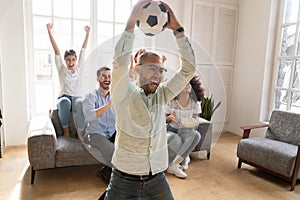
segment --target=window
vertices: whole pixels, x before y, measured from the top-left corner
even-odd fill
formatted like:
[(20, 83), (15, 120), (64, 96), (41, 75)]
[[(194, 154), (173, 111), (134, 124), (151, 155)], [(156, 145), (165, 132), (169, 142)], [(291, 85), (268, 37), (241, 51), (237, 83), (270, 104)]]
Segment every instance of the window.
[(299, 0), (285, 0), (283, 5), (282, 3), (283, 13), (279, 25), (280, 29), (279, 50), (276, 57), (276, 66), (274, 82), (273, 98), (273, 104), (272, 104), (275, 109), (285, 110), (300, 113), (300, 58), (300, 39), (299, 35), (300, 31), (300, 5)]
[[(55, 107), (58, 93), (59, 81), (58, 82), (57, 72), (54, 60), (54, 52), (51, 45), (47, 31), (46, 24), (52, 22), (54, 23), (53, 31), (54, 37), (62, 53), (68, 49), (74, 49), (78, 54), (85, 36), (84, 26), (87, 25), (91, 26), (91, 31), (87, 48), (87, 54), (108, 39), (120, 34), (124, 29), (126, 21), (132, 7), (138, 0), (46, 0), (31, 0), (27, 5), (27, 18), (26, 22), (29, 35), (28, 49), (29, 65), (30, 66), (29, 73), (30, 113), (31, 117), (39, 115), (45, 115), (51, 107)], [(116, 45), (113, 42), (112, 46)]]

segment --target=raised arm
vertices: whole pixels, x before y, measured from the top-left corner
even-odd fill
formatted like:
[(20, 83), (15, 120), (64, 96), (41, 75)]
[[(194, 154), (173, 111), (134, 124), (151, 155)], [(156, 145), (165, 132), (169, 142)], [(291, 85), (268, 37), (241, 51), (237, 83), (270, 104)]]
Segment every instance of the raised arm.
[[(181, 24), (180, 24), (175, 15), (173, 11), (170, 7), (169, 5), (164, 2), (161, 1), (161, 2), (165, 7), (167, 9), (169, 18), (169, 22), (167, 24), (167, 28), (172, 30), (173, 32), (180, 29), (181, 28), (182, 28)], [(184, 36), (184, 31), (180, 31), (182, 32), (176, 34), (176, 38), (180, 38)]]
[(55, 55), (60, 55), (60, 52), (55, 40), (54, 39), (52, 32), (53, 24), (54, 23), (49, 23), (45, 26), (47, 26), (47, 29), (51, 44), (55, 53)]
[(89, 26), (85, 26), (84, 29), (86, 33), (84, 41), (82, 45), (82, 49), (83, 47), (84, 49), (87, 47), (88, 39), (89, 39), (90, 27)]
[(175, 75), (166, 81), (165, 87), (167, 88), (165, 91), (166, 102), (168, 102), (174, 98), (186, 85), (192, 78), (194, 75), (196, 69), (195, 68), (195, 57), (194, 52), (190, 43), (187, 37), (185, 37), (184, 30), (180, 23), (177, 19), (173, 11), (170, 7), (169, 5), (164, 2), (161, 2), (166, 8), (169, 15), (169, 21), (167, 25), (167, 28), (173, 31), (174, 36), (175, 36), (178, 49), (180, 56), (181, 63), (179, 64), (181, 65), (180, 70), (175, 73)]
[(143, 6), (152, 1), (150, 0), (141, 0), (136, 3), (136, 4), (133, 8), (131, 13), (127, 21), (126, 28), (125, 26), (125, 31), (130, 32), (134, 32), (135, 24), (137, 20), (138, 20), (141, 15), (143, 8)]

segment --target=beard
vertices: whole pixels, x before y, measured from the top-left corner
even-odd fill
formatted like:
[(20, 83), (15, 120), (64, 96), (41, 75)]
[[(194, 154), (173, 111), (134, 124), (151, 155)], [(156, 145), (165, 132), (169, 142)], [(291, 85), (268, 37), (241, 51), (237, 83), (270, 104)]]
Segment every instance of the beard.
[(152, 77), (147, 78), (141, 74), (140, 74), (138, 82), (139, 82), (139, 86), (143, 89), (146, 95), (148, 94), (155, 93), (156, 90), (160, 84), (161, 80), (161, 77), (156, 75), (150, 76)]
[(110, 82), (100, 82), (100, 87), (105, 90), (109, 90), (110, 88)]
[(149, 82), (143, 84), (140, 86), (144, 91), (147, 95), (148, 94), (155, 93), (156, 90), (159, 85), (159, 83), (151, 82), (147, 81)]

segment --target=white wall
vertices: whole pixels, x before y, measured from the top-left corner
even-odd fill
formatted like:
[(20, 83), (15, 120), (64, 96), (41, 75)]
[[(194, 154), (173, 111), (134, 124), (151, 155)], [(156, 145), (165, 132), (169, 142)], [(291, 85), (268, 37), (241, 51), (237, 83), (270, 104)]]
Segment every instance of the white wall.
[[(259, 124), (263, 92), (263, 80), (265, 71), (269, 64), (267, 59), (269, 56), (268, 40), (269, 30), (271, 27), (270, 23), (271, 5), (277, 0), (239, 0), (239, 15), (238, 30), (236, 48), (236, 55), (234, 73), (232, 97), (230, 116), (230, 121), (228, 126), (228, 130), (238, 134), (242, 134), (242, 130), (238, 127), (245, 125), (250, 125)], [(261, 130), (256, 132), (262, 133), (265, 130)]]
[(27, 114), (26, 87), (25, 51), (24, 25), (23, 18), (23, 0), (10, 0), (8, 1), (2, 1), (0, 5), (1, 9), (0, 16), (0, 38), (1, 42), (0, 46), (1, 52), (2, 77), (3, 79), (2, 85), (3, 89), (2, 93), (3, 97), (3, 112), (4, 132), (7, 146), (16, 145), (21, 145), (26, 144), (28, 121)]
[[(275, 0), (239, 0), (239, 14), (238, 33), (236, 47), (236, 61), (235, 65), (232, 96), (232, 100), (228, 127), (228, 131), (241, 134), (240, 126), (259, 123), (263, 81), (265, 69), (267, 62), (268, 47), (267, 40), (269, 32), (269, 27), (270, 9)], [(0, 47), (3, 81), (3, 105), (4, 125), (6, 137), (6, 144), (9, 146), (26, 144), (28, 121), (27, 113), (26, 88), (26, 73), (25, 40), (23, 14), (23, 5), (22, 0), (12, 0), (8, 1), (0, 1), (0, 38), (1, 42)], [(186, 0), (187, 2), (180, 0), (167, 0), (177, 15), (180, 22), (185, 25), (187, 15), (184, 12), (186, 6), (191, 0)], [(236, 0), (218, 0), (221, 2), (236, 3)]]

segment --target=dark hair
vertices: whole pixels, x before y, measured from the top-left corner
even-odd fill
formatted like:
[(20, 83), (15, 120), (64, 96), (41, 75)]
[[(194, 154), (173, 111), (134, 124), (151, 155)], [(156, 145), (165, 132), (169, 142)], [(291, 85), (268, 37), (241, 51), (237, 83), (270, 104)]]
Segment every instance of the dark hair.
[(136, 53), (133, 58), (134, 58), (134, 62), (137, 63), (140, 55), (146, 52), (146, 50), (144, 49), (139, 49)]
[(137, 61), (137, 63), (141, 65), (142, 64), (146, 64), (144, 63), (142, 62), (147, 59), (148, 56), (152, 56), (157, 57), (160, 59), (161, 59), (159, 55), (153, 52), (151, 52), (145, 51), (145, 52), (139, 55)]
[(97, 71), (97, 77), (99, 77), (101, 73), (102, 72), (108, 70), (109, 70), (111, 69), (105, 66), (104, 67), (100, 67)]
[(77, 58), (76, 52), (72, 49), (68, 50), (66, 50), (64, 55), (64, 59), (65, 58), (71, 55), (75, 56)]
[(201, 87), (201, 83), (200, 78), (199, 76), (195, 76), (190, 80), (190, 84), (192, 88), (192, 90), (190, 94), (191, 99), (193, 99), (195, 101), (202, 101), (202, 100), (204, 97), (204, 88)]

